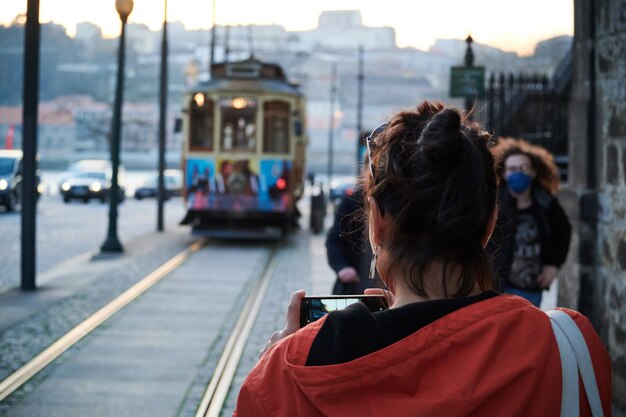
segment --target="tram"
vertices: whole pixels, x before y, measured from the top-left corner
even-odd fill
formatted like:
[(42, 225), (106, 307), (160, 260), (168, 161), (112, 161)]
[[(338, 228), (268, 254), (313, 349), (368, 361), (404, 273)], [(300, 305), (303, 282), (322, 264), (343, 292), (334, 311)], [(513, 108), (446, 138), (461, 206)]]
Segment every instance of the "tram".
[(298, 211), (296, 204), (303, 194), (305, 154), (307, 139), (305, 132), (305, 100), (297, 85), (289, 82), (282, 68), (278, 65), (251, 58), (246, 60), (212, 65), (212, 79), (185, 95), (183, 106), (183, 149), (182, 153), (185, 184), (183, 196), (188, 210), (182, 224), (191, 224), (194, 234), (216, 237), (264, 237), (283, 236), (297, 224)]

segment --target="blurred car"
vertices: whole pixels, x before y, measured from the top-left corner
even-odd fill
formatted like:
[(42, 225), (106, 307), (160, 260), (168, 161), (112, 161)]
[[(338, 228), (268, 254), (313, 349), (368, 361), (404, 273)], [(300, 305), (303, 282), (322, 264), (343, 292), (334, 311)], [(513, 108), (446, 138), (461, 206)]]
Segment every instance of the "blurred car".
[(352, 176), (347, 176), (345, 177), (339, 177), (335, 178), (331, 181), (329, 193), (329, 198), (332, 203), (338, 204), (342, 196), (345, 195), (351, 196), (353, 194), (356, 183), (356, 178)]
[[(73, 199), (81, 200), (87, 203), (91, 199), (97, 199), (104, 203), (109, 199), (112, 177), (112, 170), (110, 162), (105, 160), (83, 160), (70, 165), (69, 169), (63, 176), (59, 186), (59, 191), (65, 203), (69, 203)], [(120, 165), (118, 174), (119, 194), (119, 202), (123, 202), (125, 197), (124, 178), (124, 168)]]
[[(0, 205), (5, 206), (7, 211), (18, 211), (21, 209), (22, 201), (23, 156), (22, 150), (0, 150)], [(37, 170), (36, 174), (37, 194), (37, 198), (43, 191), (43, 187), (40, 181), (39, 171)]]
[[(166, 192), (166, 198), (168, 198), (181, 195), (183, 180), (182, 172), (180, 170), (172, 169), (164, 170), (164, 180)], [(140, 186), (136, 188), (134, 196), (138, 200), (145, 198), (156, 197), (158, 193), (158, 174), (155, 174), (144, 180)]]
[(112, 169), (110, 160), (98, 159), (86, 159), (76, 161), (70, 164), (66, 171), (62, 174), (59, 180), (59, 184), (60, 184), (82, 172), (96, 172), (109, 171)]

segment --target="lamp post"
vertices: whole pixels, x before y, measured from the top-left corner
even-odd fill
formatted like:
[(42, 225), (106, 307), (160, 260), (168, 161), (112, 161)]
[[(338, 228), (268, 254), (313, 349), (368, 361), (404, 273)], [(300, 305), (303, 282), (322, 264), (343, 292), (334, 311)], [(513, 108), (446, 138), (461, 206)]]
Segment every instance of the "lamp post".
[(110, 203), (108, 233), (105, 241), (101, 247), (101, 252), (123, 252), (123, 248), (117, 236), (117, 209), (119, 198), (119, 186), (118, 179), (121, 129), (121, 116), (123, 96), (124, 71), (125, 51), (125, 30), (127, 20), (133, 9), (134, 4), (133, 0), (116, 0), (115, 6), (121, 21), (121, 31), (118, 52), (118, 65), (115, 98), (114, 102), (111, 139), (110, 150), (111, 148), (112, 179), (109, 194)]
[(167, 106), (167, 59), (168, 55), (167, 34), (167, 0), (165, 0), (164, 7), (163, 34), (161, 52), (160, 92), (159, 109), (158, 157), (158, 191), (157, 224), (157, 231), (164, 231), (164, 203), (166, 191), (164, 181), (165, 159), (166, 126)]

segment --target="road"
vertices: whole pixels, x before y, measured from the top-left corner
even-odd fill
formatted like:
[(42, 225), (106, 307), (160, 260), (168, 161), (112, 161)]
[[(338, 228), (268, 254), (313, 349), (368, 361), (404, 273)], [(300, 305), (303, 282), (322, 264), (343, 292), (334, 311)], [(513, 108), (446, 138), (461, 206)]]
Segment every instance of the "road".
[[(47, 271), (62, 262), (87, 253), (96, 253), (105, 239), (107, 231), (109, 206), (94, 200), (86, 204), (81, 202), (63, 203), (59, 195), (43, 195), (39, 202), (37, 212), (37, 269), (38, 273)], [(21, 218), (19, 213), (0, 212), (0, 277), (0, 292), (19, 285), (20, 281), (21, 247)], [(122, 243), (146, 233), (153, 232), (156, 227), (157, 204), (155, 199), (137, 201), (131, 198), (127, 198), (119, 207), (118, 228), (118, 237)], [(176, 227), (184, 215), (184, 208), (180, 198), (173, 198), (165, 203), (165, 229)]]

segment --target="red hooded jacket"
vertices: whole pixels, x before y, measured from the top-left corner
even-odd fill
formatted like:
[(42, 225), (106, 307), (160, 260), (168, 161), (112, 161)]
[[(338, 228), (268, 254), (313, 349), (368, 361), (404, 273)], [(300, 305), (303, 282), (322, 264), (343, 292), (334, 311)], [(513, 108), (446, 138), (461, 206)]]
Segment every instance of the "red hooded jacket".
[[(325, 319), (318, 320), (277, 343), (264, 355), (249, 374), (241, 389), (234, 417), (279, 416), (359, 416), (489, 416), (559, 416), (561, 405), (561, 372), (560, 357), (549, 319), (546, 314), (519, 297), (503, 295), (479, 302), (450, 313), (407, 337), (385, 348), (346, 363), (326, 366), (305, 366), (310, 347)], [(573, 318), (583, 333), (591, 355), (605, 416), (611, 416), (611, 367), (609, 355), (587, 319), (575, 311), (565, 310)], [(591, 416), (581, 385), (581, 416)]]

